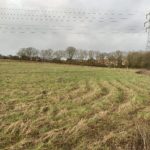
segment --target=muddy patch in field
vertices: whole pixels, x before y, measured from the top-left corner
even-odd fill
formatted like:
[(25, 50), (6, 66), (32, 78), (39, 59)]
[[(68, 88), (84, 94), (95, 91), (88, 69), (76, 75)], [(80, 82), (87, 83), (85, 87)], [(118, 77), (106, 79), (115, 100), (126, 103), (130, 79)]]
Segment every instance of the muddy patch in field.
[(136, 73), (139, 74), (150, 75), (150, 70), (142, 69), (141, 70), (137, 70)]

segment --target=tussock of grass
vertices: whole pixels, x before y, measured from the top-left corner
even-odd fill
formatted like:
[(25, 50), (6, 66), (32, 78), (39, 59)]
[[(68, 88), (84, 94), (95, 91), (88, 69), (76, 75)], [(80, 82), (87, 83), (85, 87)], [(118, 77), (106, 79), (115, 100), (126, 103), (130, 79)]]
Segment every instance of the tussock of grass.
[(150, 148), (150, 94), (150, 77), (148, 76), (136, 74), (133, 70), (84, 67), (64, 65), (17, 62), (10, 62), (1, 61), (0, 64), (0, 120), (0, 149), (20, 150), (25, 149), (34, 149), (39, 150), (43, 149), (47, 150), (51, 149), (78, 150), (129, 150), (149, 150)]

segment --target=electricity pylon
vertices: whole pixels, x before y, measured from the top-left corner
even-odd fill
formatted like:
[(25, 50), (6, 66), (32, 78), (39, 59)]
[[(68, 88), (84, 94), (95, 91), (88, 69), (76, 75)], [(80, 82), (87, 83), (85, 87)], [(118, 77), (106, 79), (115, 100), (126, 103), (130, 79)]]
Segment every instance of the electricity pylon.
[(150, 51), (150, 13), (146, 14), (146, 23), (145, 21), (144, 26), (145, 28), (147, 33), (147, 37), (146, 50), (149, 51)]

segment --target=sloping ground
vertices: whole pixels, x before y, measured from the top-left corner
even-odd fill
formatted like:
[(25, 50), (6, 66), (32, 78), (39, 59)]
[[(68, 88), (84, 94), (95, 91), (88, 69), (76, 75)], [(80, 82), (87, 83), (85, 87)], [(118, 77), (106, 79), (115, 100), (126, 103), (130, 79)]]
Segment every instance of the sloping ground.
[(6, 62), (0, 62), (0, 144), (0, 149), (17, 150), (28, 150), (32, 149), (41, 150), (72, 150), (143, 150), (150, 150), (150, 76), (138, 75), (133, 70), (110, 69), (100, 68), (82, 67), (62, 65), (30, 63)]

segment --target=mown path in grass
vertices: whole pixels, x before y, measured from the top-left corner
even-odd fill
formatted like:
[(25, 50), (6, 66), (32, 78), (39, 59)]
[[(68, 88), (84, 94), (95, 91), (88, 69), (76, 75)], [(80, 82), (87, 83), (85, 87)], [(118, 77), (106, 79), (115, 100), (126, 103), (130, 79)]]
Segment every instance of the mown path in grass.
[(140, 149), (149, 148), (150, 114), (150, 77), (148, 76), (136, 74), (134, 70), (86, 67), (40, 63), (11, 62), (1, 61), (0, 64), (0, 142), (0, 149), (12, 149), (16, 150), (27, 149), (48, 149), (62, 149), (66, 150), (75, 149), (79, 150), (82, 149), (96, 150), (101, 149)]

